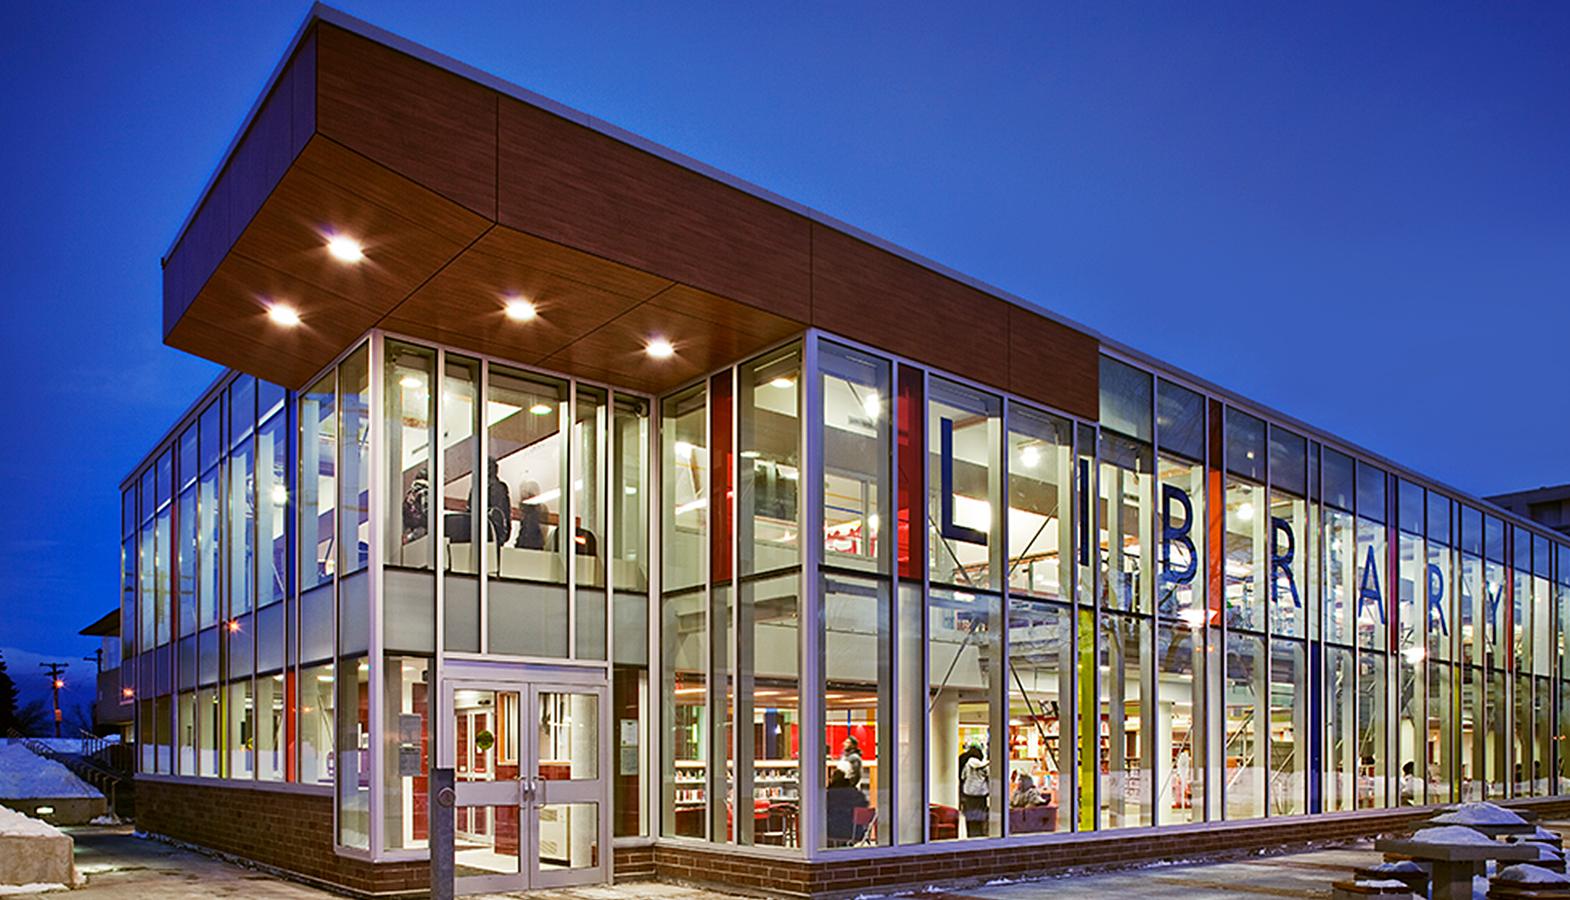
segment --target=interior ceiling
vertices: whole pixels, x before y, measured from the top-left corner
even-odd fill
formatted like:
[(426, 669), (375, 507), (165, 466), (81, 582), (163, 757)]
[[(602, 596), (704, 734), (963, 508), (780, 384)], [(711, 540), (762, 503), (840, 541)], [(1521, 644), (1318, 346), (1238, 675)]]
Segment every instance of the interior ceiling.
[[(648, 393), (667, 390), (802, 331), (803, 323), (494, 223), (322, 135), (312, 137), (169, 334), (169, 343), (296, 389), (370, 328), (379, 328)], [(366, 258), (355, 264), (339, 263), (326, 250), (327, 237), (340, 232), (361, 242)], [(291, 329), (274, 324), (265, 313), (273, 303), (287, 303), (299, 312), (302, 324)], [(538, 310), (532, 322), (512, 321), (503, 313), (507, 299), (528, 299)], [(673, 358), (655, 361), (644, 350), (655, 335), (669, 339), (677, 350)]]

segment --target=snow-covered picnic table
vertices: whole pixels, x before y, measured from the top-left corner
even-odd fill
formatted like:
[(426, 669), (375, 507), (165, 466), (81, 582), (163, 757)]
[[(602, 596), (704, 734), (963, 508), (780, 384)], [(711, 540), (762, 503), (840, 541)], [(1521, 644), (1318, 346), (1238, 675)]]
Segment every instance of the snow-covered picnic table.
[(1522, 845), (1505, 844), (1476, 831), (1472, 826), (1441, 825), (1419, 830), (1409, 839), (1379, 839), (1374, 846), (1381, 852), (1400, 854), (1431, 864), (1432, 900), (1473, 900), (1473, 877), (1480, 865), (1492, 860), (1511, 861), (1537, 861), (1537, 849)]

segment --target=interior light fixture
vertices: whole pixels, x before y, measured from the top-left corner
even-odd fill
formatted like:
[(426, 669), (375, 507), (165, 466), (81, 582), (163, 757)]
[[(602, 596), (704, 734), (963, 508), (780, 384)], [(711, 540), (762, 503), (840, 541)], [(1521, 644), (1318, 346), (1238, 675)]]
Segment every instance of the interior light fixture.
[(537, 403), (530, 407), (530, 413), (537, 416), (543, 416), (548, 415), (553, 412), (553, 407), (544, 403)]
[(647, 355), (654, 359), (666, 359), (673, 356), (675, 351), (671, 342), (663, 337), (655, 337), (648, 341), (645, 348)]
[(741, 458), (750, 460), (759, 458), (761, 454), (756, 450), (744, 450), (739, 454)]
[(786, 389), (793, 387), (795, 382), (791, 377), (780, 376), (772, 379), (769, 383), (773, 388)]
[(504, 313), (509, 320), (520, 322), (532, 321), (537, 315), (537, 310), (534, 304), (528, 300), (520, 297), (511, 297), (506, 300), (504, 307)]
[(867, 416), (875, 419), (878, 418), (881, 412), (881, 399), (876, 391), (870, 391), (863, 399), (862, 403), (864, 412)]
[(297, 311), (289, 305), (280, 303), (274, 303), (268, 307), (267, 314), (270, 320), (275, 324), (286, 327), (294, 327), (301, 324), (301, 319)]
[(1020, 453), (1020, 463), (1026, 468), (1035, 468), (1038, 464), (1040, 460), (1039, 450), (1033, 446), (1025, 446)]
[(1251, 521), (1254, 514), (1254, 509), (1251, 503), (1244, 502), (1238, 509), (1237, 516), (1242, 521)]
[(288, 490), (286, 486), (282, 484), (275, 484), (272, 489), (271, 498), (273, 503), (278, 506), (283, 506), (287, 504), (288, 500)]
[(339, 261), (348, 264), (354, 264), (364, 260), (363, 248), (359, 241), (342, 234), (335, 234), (328, 237), (327, 248), (330, 254)]
[(415, 375), (405, 375), (400, 380), (400, 384), (404, 389), (415, 390), (420, 389), (423, 385), (423, 381)]

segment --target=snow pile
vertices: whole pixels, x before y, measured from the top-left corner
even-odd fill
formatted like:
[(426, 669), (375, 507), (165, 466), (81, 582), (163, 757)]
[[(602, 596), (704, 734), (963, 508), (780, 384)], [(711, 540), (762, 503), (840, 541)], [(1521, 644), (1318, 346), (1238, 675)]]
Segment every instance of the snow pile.
[(1412, 840), (1425, 843), (1480, 845), (1496, 845), (1496, 841), (1468, 827), (1457, 825), (1446, 825), (1422, 829), (1413, 834)]
[(1510, 866), (1500, 871), (1496, 878), (1502, 881), (1517, 883), (1544, 884), (1570, 884), (1570, 877), (1539, 866), (1528, 864), (1520, 864)]
[(13, 895), (25, 895), (68, 890), (67, 885), (56, 883), (33, 883), (21, 885), (0, 885), (0, 896)]
[(1450, 811), (1435, 817), (1431, 821), (1436, 824), (1449, 825), (1479, 825), (1488, 826), (1521, 825), (1526, 824), (1525, 820), (1514, 812), (1489, 802), (1463, 803)]
[(44, 821), (32, 818), (9, 808), (0, 806), (0, 836), (41, 836), (46, 837), (61, 836), (62, 832), (52, 825)]
[(1378, 889), (1395, 889), (1410, 892), (1410, 887), (1403, 881), (1391, 879), (1385, 879), (1381, 880), (1360, 880), (1355, 882), (1356, 887)]
[(1416, 862), (1411, 860), (1402, 860), (1395, 862), (1388, 862), (1372, 867), (1370, 871), (1390, 874), (1394, 873), (1405, 874), (1426, 874), (1426, 870)]
[(58, 762), (40, 757), (19, 743), (10, 743), (0, 747), (0, 798), (13, 799), (50, 799), (74, 797), (100, 797), (101, 793), (83, 781)]

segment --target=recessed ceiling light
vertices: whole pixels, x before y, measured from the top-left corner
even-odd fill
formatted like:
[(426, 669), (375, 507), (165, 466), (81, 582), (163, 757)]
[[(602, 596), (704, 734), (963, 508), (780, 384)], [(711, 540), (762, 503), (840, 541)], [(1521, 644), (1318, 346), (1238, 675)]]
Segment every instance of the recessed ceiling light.
[(422, 380), (414, 375), (405, 375), (400, 380), (400, 385), (404, 388), (414, 390), (421, 388), (423, 384)]
[(646, 344), (646, 352), (652, 359), (667, 359), (674, 355), (674, 347), (668, 339), (661, 337), (655, 337)]
[(356, 240), (343, 234), (335, 234), (328, 237), (327, 248), (332, 256), (341, 262), (352, 264), (362, 261), (364, 257), (363, 246)]
[(783, 389), (794, 387), (794, 380), (788, 377), (780, 376), (772, 379), (769, 383), (772, 387)]
[(756, 450), (744, 450), (739, 454), (741, 458), (750, 460), (759, 458), (761, 454)]
[(295, 309), (285, 304), (275, 303), (268, 307), (267, 314), (271, 321), (278, 325), (289, 327), (294, 327), (301, 324), (301, 318)]
[(523, 322), (529, 321), (535, 318), (537, 314), (536, 306), (526, 299), (514, 297), (507, 300), (504, 307), (504, 311), (507, 318), (514, 321)]
[(530, 407), (530, 412), (537, 416), (542, 416), (547, 415), (554, 411), (550, 405), (543, 403), (538, 403)]

